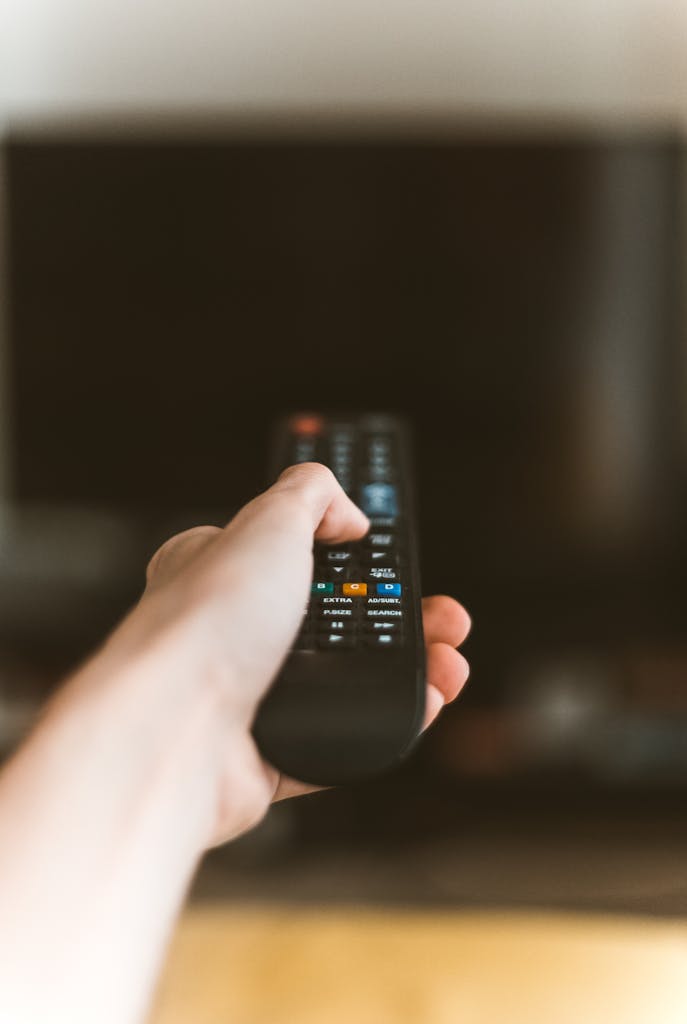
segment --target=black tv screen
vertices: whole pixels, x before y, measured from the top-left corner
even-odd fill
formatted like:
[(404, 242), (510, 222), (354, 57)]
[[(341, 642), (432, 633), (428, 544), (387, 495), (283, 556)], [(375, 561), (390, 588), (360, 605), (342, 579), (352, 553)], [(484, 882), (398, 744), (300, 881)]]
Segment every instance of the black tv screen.
[(670, 532), (664, 516), (674, 497), (682, 448), (675, 412), (680, 403), (675, 315), (681, 148), (670, 135), (504, 139), (445, 134), (441, 137), (248, 137), (228, 132), (210, 140), (17, 135), (7, 145), (13, 492), (21, 501), (59, 501), (145, 514), (211, 508), (219, 522), (265, 483), (267, 436), (273, 417), (291, 409), (357, 409), (401, 411), (415, 428), (425, 586), (457, 593), (473, 603), (500, 601), (505, 621), (515, 593), (546, 604), (564, 579), (600, 580), (621, 541), (638, 571)]

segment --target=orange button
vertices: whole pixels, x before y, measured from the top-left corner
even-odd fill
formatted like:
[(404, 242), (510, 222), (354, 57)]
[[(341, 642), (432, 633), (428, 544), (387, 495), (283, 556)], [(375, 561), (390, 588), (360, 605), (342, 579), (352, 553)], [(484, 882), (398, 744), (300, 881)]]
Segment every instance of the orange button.
[(352, 597), (357, 596), (367, 596), (367, 583), (355, 583), (343, 583), (343, 595)]
[(307, 414), (303, 414), (294, 417), (291, 421), (291, 427), (294, 433), (302, 435), (315, 435), (320, 433), (323, 427), (323, 421), (321, 417)]

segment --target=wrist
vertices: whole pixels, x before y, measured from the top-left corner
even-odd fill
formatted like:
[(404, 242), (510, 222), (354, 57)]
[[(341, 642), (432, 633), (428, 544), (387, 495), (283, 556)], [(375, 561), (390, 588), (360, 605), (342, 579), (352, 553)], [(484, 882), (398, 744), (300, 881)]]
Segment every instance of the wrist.
[(246, 696), (251, 690), (242, 674), (224, 658), (217, 658), (202, 615), (196, 623), (189, 614), (159, 630), (150, 624), (150, 609), (140, 605), (82, 670), (59, 693), (45, 718), (64, 717), (74, 734), (90, 737), (97, 747), (99, 759), (111, 758), (110, 770), (120, 761), (121, 782), (138, 794), (150, 786), (150, 799), (164, 804), (167, 791), (170, 813), (174, 806), (187, 831), (192, 817), (197, 820), (196, 841), (199, 852), (216, 842), (229, 840), (257, 822), (268, 807), (277, 782), (259, 758), (251, 733), (253, 706)]
[(154, 662), (147, 658), (134, 658), (115, 667), (96, 656), (62, 688), (48, 707), (26, 747), (52, 765), (64, 788), (76, 787), (85, 804), (93, 804), (92, 812), (100, 816), (101, 804), (113, 828), (121, 829), (123, 836), (135, 825), (156, 817), (158, 828), (175, 831), (175, 844), (182, 843), (190, 857), (201, 851), (211, 817), (211, 803), (207, 785), (208, 775), (204, 748), (208, 711), (190, 700), (183, 702), (171, 691), (166, 706), (148, 683)]

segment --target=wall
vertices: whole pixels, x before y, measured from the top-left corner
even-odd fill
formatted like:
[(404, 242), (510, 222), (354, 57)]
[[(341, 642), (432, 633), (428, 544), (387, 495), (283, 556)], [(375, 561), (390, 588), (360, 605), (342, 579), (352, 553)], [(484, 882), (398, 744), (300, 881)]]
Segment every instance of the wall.
[(482, 0), (329, 0), (198, 0), (194, 3), (128, 0), (95, 4), (88, 0), (23, 0), (6, 10), (0, 66), (0, 94), (3, 98), (5, 124), (67, 112), (200, 110), (367, 109), (422, 111), (522, 112), (556, 116), (623, 115), (673, 120), (687, 113), (687, 5), (681, 0), (505, 0), (487, 4)]

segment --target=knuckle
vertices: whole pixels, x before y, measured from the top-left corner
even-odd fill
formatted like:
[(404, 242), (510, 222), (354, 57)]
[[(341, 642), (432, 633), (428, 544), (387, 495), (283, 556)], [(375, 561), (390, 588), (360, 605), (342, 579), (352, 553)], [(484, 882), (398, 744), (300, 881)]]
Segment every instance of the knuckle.
[(328, 483), (334, 482), (335, 478), (333, 473), (328, 467), (321, 463), (313, 462), (305, 462), (289, 466), (281, 475), (281, 480), (292, 480), (295, 482), (302, 482), (305, 486), (309, 483), (320, 481)]
[(199, 538), (211, 538), (222, 532), (219, 527), (211, 525), (200, 525), (188, 529), (176, 535), (173, 539), (177, 541), (184, 541)]

